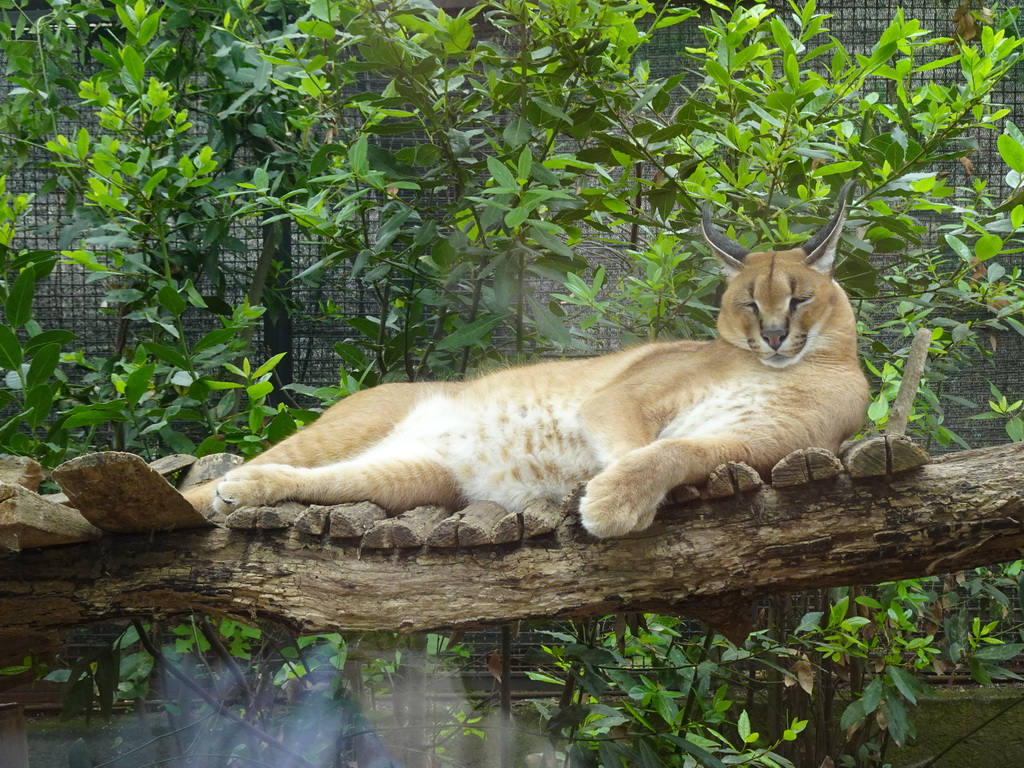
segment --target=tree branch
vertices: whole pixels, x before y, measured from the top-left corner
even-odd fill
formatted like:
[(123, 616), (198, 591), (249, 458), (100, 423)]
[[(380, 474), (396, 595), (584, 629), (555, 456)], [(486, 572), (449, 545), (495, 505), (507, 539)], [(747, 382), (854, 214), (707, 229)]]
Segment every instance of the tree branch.
[(25, 550), (0, 556), (0, 626), (11, 632), (48, 632), (87, 622), (157, 614), (202, 612), (243, 618), (270, 617), (303, 632), (346, 630), (419, 630), (490, 625), (534, 617), (583, 617), (631, 610), (694, 614), (737, 637), (749, 627), (755, 599), (770, 594), (915, 577), (1015, 559), (1024, 545), (1024, 443), (945, 455), (926, 466), (897, 475), (858, 479), (845, 474), (807, 484), (768, 486), (714, 500), (697, 500), (664, 508), (650, 530), (622, 539), (595, 541), (578, 526), (574, 513), (552, 533), (516, 542), (475, 547), (409, 546), (403, 549), (373, 550), (355, 540), (310, 535), (293, 527), (276, 530), (201, 529), (112, 535), (84, 543)]

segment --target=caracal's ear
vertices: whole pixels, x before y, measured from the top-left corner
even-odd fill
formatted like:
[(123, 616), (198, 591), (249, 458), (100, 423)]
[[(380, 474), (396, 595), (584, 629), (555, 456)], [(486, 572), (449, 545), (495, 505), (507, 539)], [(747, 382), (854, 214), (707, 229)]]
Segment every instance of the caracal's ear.
[(845, 183), (838, 193), (838, 209), (827, 224), (801, 246), (807, 255), (803, 262), (813, 269), (825, 274), (831, 274), (834, 268), (835, 258), (838, 243), (841, 237), (843, 224), (847, 214), (849, 194), (856, 182), (852, 180)]
[(710, 247), (713, 254), (721, 261), (724, 273), (729, 280), (736, 276), (745, 266), (745, 259), (749, 251), (716, 228), (712, 222), (712, 214), (709, 208), (702, 206), (701, 230), (704, 238)]

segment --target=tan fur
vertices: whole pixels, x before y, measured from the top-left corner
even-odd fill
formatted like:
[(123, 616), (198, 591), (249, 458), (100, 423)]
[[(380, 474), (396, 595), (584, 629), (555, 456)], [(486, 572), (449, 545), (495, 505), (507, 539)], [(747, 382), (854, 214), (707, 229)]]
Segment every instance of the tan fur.
[(857, 361), (855, 318), (847, 297), (831, 277), (831, 250), (822, 269), (801, 249), (771, 253), (751, 253), (741, 263), (719, 253), (731, 274), (718, 321), (720, 339), (708, 342), (679, 341), (645, 344), (602, 357), (505, 369), (463, 383), (391, 384), (355, 394), (329, 409), (317, 422), (227, 475), (217, 488), (202, 486), (188, 495), (197, 508), (223, 511), (287, 499), (324, 504), (371, 500), (396, 513), (429, 502), (452, 507), (490, 495), (490, 487), (510, 489), (494, 500), (519, 509), (531, 497), (554, 497), (580, 480), (589, 480), (581, 505), (582, 522), (595, 536), (615, 536), (648, 527), (667, 492), (676, 485), (702, 482), (717, 465), (730, 460), (744, 461), (764, 473), (791, 450), (814, 446), (836, 451), (843, 440), (859, 428), (867, 402), (867, 384)]

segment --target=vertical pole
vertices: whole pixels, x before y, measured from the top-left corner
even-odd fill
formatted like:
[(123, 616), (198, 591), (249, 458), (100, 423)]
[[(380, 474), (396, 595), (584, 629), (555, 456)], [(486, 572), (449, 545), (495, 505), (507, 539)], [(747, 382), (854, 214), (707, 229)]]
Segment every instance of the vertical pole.
[(21, 704), (0, 704), (0, 765), (4, 768), (29, 768), (28, 754), (27, 735), (22, 705)]
[(279, 227), (269, 226), (264, 228), (264, 238), (274, 237), (276, 230), (279, 235), (274, 250), (275, 255), (274, 259), (279, 265), (278, 277), (276, 278), (278, 294), (285, 300), (274, 307), (269, 307), (263, 317), (264, 333), (264, 341), (270, 357), (283, 352), (288, 353), (275, 368), (275, 389), (268, 398), (269, 403), (274, 406), (287, 400), (286, 394), (280, 388), (293, 382), (294, 366), (293, 329), (291, 316), (287, 309), (287, 300), (291, 295), (291, 290), (284, 286), (280, 275), (286, 275), (290, 273), (292, 262), (292, 223), (288, 218), (278, 222)]
[(501, 643), (500, 662), (501, 666), (500, 695), (501, 723), (500, 736), (501, 768), (510, 768), (511, 764), (511, 643), (512, 628), (508, 624), (501, 628)]

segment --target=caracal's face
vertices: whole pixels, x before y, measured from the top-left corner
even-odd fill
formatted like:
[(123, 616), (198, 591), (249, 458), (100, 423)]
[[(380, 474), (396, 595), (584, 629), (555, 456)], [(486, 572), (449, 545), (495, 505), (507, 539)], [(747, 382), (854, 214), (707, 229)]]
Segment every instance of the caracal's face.
[(732, 277), (724, 294), (718, 324), (720, 337), (741, 349), (752, 351), (764, 365), (777, 368), (787, 367), (796, 363), (805, 355), (824, 345), (827, 340), (828, 322), (841, 296), (841, 290), (828, 275), (818, 271), (805, 264), (805, 252), (798, 249), (790, 251), (751, 253), (746, 257), (743, 268)]

